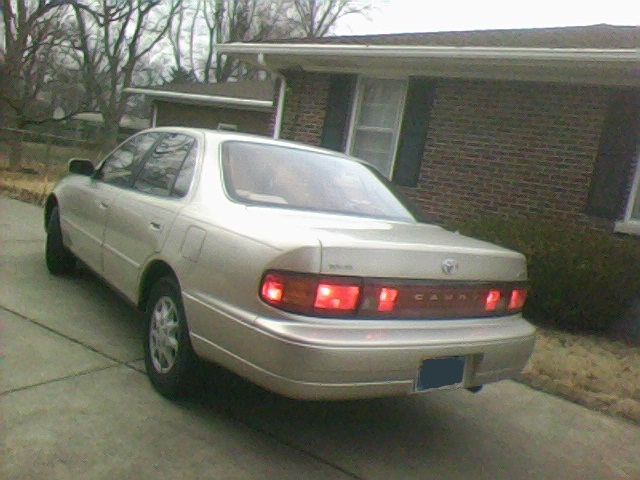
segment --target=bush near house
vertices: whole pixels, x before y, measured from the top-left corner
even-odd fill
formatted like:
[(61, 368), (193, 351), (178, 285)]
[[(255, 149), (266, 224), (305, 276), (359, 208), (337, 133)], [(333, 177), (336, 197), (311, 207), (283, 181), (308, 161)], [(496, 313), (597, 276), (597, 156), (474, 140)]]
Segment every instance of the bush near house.
[(529, 297), (525, 306), (524, 315), (538, 324), (568, 330), (586, 332), (601, 332), (623, 317), (640, 292), (640, 247), (636, 239), (621, 237), (577, 227), (572, 227), (531, 219), (482, 217), (453, 222), (446, 226), (458, 230), (464, 234), (487, 240), (524, 253), (527, 258), (530, 283)]

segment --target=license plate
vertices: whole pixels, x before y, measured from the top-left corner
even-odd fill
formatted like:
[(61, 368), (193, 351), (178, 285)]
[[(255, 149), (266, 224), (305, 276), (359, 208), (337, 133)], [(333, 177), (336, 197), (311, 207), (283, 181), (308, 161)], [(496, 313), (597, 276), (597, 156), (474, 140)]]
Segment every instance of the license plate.
[(428, 359), (423, 361), (418, 373), (418, 377), (416, 385), (416, 390), (421, 391), (446, 387), (458, 386), (463, 383), (463, 379), (466, 360), (465, 356), (457, 356), (455, 357), (448, 357)]

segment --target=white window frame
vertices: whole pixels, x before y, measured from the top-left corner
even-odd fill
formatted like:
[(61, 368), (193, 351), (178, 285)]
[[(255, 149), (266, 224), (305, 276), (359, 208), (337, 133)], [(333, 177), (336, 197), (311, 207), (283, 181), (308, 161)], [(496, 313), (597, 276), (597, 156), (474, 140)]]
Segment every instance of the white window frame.
[[(404, 113), (406, 106), (408, 87), (408, 78), (395, 76), (391, 77), (386, 76), (360, 75), (357, 79), (355, 91), (355, 99), (351, 109), (349, 131), (346, 144), (346, 152), (351, 155), (356, 131), (356, 124), (360, 114), (363, 91), (362, 85), (363, 79), (386, 80), (394, 80), (403, 84), (404, 88), (403, 97), (401, 101), (401, 109), (400, 113), (397, 117), (393, 132), (394, 136), (393, 149), (393, 156), (390, 162), (388, 171), (380, 173), (391, 179), (394, 170), (401, 130), (404, 119)], [(366, 159), (361, 160), (366, 161)]]
[(614, 231), (616, 232), (640, 236), (640, 217), (636, 218), (632, 218), (633, 209), (636, 201), (640, 201), (640, 147), (636, 154), (636, 169), (630, 194), (627, 204), (624, 219), (615, 223)]

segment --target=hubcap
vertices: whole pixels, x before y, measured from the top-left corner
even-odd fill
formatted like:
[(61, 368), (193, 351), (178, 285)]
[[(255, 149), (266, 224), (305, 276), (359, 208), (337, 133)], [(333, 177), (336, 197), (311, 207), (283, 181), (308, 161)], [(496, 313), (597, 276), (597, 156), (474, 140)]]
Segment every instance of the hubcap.
[(167, 373), (174, 365), (177, 357), (179, 346), (179, 316), (177, 308), (173, 300), (169, 297), (163, 295), (156, 303), (153, 310), (149, 330), (149, 339), (150, 355), (154, 369), (159, 373)]

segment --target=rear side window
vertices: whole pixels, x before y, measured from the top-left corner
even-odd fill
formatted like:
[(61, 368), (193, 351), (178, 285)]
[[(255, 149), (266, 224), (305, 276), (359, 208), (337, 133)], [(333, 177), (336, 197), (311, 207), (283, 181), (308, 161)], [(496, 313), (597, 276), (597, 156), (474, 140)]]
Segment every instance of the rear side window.
[(105, 182), (120, 186), (130, 186), (134, 174), (147, 152), (154, 144), (159, 139), (162, 134), (158, 132), (151, 132), (135, 136), (130, 139), (113, 152), (110, 156), (106, 158), (100, 171), (99, 178)]
[(179, 172), (171, 195), (175, 197), (182, 197), (187, 194), (192, 181), (195, 169), (197, 149), (194, 145), (190, 150)]
[[(174, 185), (179, 186), (174, 196), (184, 196), (188, 188), (193, 170), (193, 166), (196, 148), (194, 147), (195, 139), (187, 135), (175, 133), (167, 135), (156, 147), (146, 160), (135, 181), (134, 188), (145, 193), (164, 196), (170, 196), (175, 189)], [(180, 180), (179, 185), (176, 185), (178, 177)], [(183, 180), (185, 176), (189, 177), (187, 181)], [(180, 173), (184, 168), (185, 174)]]

